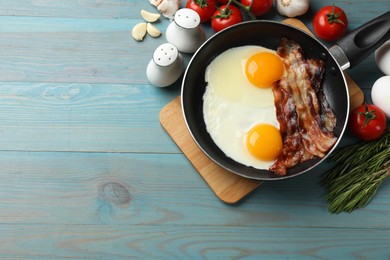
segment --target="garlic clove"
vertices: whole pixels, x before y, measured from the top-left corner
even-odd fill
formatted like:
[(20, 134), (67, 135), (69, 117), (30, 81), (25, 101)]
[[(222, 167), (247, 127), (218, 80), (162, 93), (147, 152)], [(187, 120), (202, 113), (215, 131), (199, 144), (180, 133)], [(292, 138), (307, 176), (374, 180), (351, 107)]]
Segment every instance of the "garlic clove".
[(147, 27), (146, 28), (147, 32), (150, 36), (155, 38), (160, 36), (161, 35), (161, 31), (153, 25), (151, 23), (147, 23)]
[(146, 35), (147, 29), (147, 24), (144, 22), (143, 22), (135, 25), (132, 30), (132, 34), (133, 38), (137, 41), (142, 41), (145, 35)]
[(151, 23), (156, 21), (160, 18), (160, 14), (158, 13), (152, 13), (145, 10), (141, 10), (140, 12), (142, 17), (143, 17), (144, 21), (145, 19), (146, 21)]

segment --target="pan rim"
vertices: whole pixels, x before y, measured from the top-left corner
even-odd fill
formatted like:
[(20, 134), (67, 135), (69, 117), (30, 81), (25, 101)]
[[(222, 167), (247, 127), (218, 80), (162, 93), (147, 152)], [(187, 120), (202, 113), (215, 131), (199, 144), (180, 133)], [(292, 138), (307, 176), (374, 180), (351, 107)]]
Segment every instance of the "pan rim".
[[(267, 181), (274, 181), (292, 178), (311, 170), (323, 162), (338, 146), (345, 132), (349, 115), (350, 105), (349, 91), (346, 79), (342, 69), (338, 61), (325, 45), (312, 35), (301, 29), (291, 25), (276, 21), (266, 20), (255, 20), (251, 21), (247, 21), (234, 25), (214, 34), (201, 45), (192, 56), (184, 73), (182, 81), (181, 92), (181, 108), (186, 127), (189, 132), (192, 139), (200, 150), (210, 159), (215, 163), (224, 169), (235, 174), (248, 179)], [(248, 174), (237, 171), (228, 167), (208, 153), (205, 149), (199, 142), (195, 136), (186, 115), (186, 109), (184, 104), (185, 100), (184, 94), (187, 76), (194, 62), (199, 54), (205, 47), (207, 45), (220, 35), (232, 30), (237, 30), (237, 28), (243, 27), (249, 24), (267, 24), (265, 23), (273, 24), (294, 30), (299, 31), (312, 39), (323, 48), (326, 52), (333, 60), (337, 64), (336, 73), (341, 76), (346, 94), (346, 110), (345, 121), (342, 126), (336, 142), (323, 158), (317, 158), (317, 161), (312, 165), (296, 173), (282, 176), (269, 177), (271, 176), (264, 177), (259, 173), (263, 171), (270, 173), (270, 170), (254, 169), (258, 171), (260, 176), (248, 176)], [(244, 165), (236, 162), (244, 167), (248, 167)]]

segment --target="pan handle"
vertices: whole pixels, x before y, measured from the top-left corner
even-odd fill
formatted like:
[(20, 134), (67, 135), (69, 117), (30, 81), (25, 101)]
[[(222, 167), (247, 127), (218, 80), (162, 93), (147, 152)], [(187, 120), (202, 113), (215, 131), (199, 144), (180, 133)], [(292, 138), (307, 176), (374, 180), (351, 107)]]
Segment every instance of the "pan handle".
[(362, 25), (354, 30), (346, 36), (336, 42), (335, 45), (330, 48), (330, 52), (334, 55), (337, 61), (339, 62), (342, 69), (351, 68), (358, 64), (390, 38), (390, 10), (382, 15)]

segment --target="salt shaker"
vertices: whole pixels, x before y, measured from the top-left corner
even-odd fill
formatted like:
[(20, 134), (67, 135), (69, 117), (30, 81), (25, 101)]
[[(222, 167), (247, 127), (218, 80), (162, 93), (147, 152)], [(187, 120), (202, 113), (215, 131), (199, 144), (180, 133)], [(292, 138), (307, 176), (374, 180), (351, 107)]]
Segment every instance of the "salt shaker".
[(150, 83), (155, 86), (160, 87), (165, 87), (170, 85), (174, 83), (180, 77), (184, 70), (184, 61), (176, 46), (170, 43), (164, 43), (156, 48), (154, 52), (153, 57), (148, 64), (146, 71), (147, 77)]
[(197, 12), (191, 9), (187, 8), (182, 8), (175, 13), (173, 21), (168, 25), (166, 32), (166, 38), (168, 42), (174, 44), (180, 52), (187, 53), (194, 53), (206, 39), (206, 36), (203, 28), (200, 23), (200, 18)]

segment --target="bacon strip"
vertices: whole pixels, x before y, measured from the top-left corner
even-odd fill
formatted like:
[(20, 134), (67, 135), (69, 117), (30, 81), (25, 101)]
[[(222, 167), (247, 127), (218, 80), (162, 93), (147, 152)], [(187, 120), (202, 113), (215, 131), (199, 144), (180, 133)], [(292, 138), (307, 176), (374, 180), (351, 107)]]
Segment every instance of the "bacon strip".
[(336, 125), (336, 117), (328, 102), (321, 86), (323, 75), (325, 71), (325, 62), (321, 60), (307, 59), (309, 67), (309, 71), (311, 75), (311, 79), (310, 80), (315, 91), (320, 105), (320, 119), (319, 123), (321, 127), (325, 127), (324, 131), (328, 131), (332, 132)]
[(301, 162), (307, 161), (315, 156), (323, 158), (326, 153), (335, 143), (337, 139), (333, 134), (333, 130), (336, 124), (336, 118), (328, 103), (322, 90), (321, 83), (325, 69), (324, 62), (320, 60), (305, 60), (302, 48), (296, 43), (285, 38), (282, 38), (280, 46), (277, 51), (283, 62), (286, 68), (287, 76), (283, 78), (273, 86), (273, 91), (275, 99), (275, 105), (283, 141), (283, 149), (281, 153), (269, 169), (279, 175), (285, 175), (288, 169)]
[(279, 175), (286, 175), (287, 169), (295, 165), (301, 161), (304, 153), (303, 145), (299, 131), (299, 123), (295, 105), (293, 101), (291, 90), (286, 80), (281, 80), (278, 85), (273, 86), (274, 101), (276, 109), (277, 118), (279, 122), (283, 143), (283, 148), (281, 153), (269, 169)]

